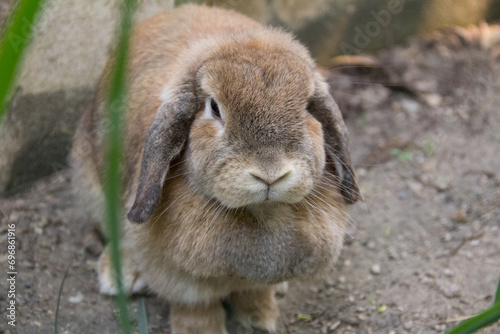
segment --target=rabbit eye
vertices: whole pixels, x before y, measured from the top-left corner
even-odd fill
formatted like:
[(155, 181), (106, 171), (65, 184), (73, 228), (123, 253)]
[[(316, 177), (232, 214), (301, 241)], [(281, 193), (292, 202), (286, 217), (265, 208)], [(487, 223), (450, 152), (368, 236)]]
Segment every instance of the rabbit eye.
[(217, 118), (221, 119), (221, 117), (220, 110), (218, 105), (213, 98), (212, 100), (211, 98), (210, 102), (212, 113), (213, 116)]

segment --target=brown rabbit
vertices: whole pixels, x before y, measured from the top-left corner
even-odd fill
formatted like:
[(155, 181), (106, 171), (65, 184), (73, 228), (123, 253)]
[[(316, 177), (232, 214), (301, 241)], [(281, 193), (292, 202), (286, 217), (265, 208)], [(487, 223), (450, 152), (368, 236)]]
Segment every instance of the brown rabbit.
[[(321, 273), (336, 259), (342, 246), (347, 214), (347, 205), (356, 202), (360, 196), (350, 159), (346, 129), (339, 111), (307, 50), (289, 34), (277, 29), (265, 27), (242, 15), (226, 10), (199, 6), (187, 5), (153, 17), (139, 24), (131, 37), (128, 107), (123, 117), (125, 125), (123, 175), (123, 253), (125, 285), (132, 293), (146, 287), (170, 301), (173, 333), (225, 333), (225, 315), (221, 300), (226, 301), (243, 326), (274, 332), (279, 312), (273, 295), (276, 284), (292, 279), (308, 279)], [(75, 188), (93, 213), (101, 212), (104, 157), (103, 139), (106, 129), (106, 93), (112, 59), (100, 80), (93, 104), (82, 117), (74, 142), (72, 155)], [(107, 251), (98, 264), (101, 293), (115, 293)]]

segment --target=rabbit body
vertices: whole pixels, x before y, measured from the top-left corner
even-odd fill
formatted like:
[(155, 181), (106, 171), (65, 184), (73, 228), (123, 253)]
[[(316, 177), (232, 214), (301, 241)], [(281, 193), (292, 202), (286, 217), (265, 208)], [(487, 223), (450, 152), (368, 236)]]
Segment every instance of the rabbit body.
[[(337, 257), (341, 250), (347, 217), (347, 205), (356, 201), (359, 195), (349, 157), (345, 127), (340, 114), (306, 49), (287, 33), (263, 26), (245, 16), (222, 9), (188, 5), (153, 17), (139, 24), (131, 35), (128, 80), (129, 101), (123, 117), (124, 134), (122, 246), (125, 286), (133, 292), (146, 287), (171, 302), (171, 323), (175, 333), (225, 333), (224, 312), (219, 301), (225, 298), (243, 325), (274, 332), (278, 313), (273, 293), (276, 284), (292, 279), (308, 279), (324, 272)], [(104, 136), (110, 125), (106, 121), (106, 91), (113, 62), (111, 58), (99, 83), (94, 101), (82, 117), (74, 141), (72, 156), (74, 189), (85, 200), (85, 204), (101, 221), (105, 162)], [(102, 293), (114, 293), (109, 257), (106, 251), (100, 259), (99, 276)]]

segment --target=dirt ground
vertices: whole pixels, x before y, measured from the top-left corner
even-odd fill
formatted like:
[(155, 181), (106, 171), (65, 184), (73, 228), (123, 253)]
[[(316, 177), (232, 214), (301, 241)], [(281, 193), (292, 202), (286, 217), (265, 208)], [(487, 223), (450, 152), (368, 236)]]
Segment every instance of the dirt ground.
[[(492, 304), (500, 273), (500, 80), (498, 49), (484, 42), (489, 33), (483, 29), (454, 30), (386, 51), (374, 57), (361, 57), (346, 65), (345, 59), (339, 59), (325, 72), (330, 78), (333, 93), (344, 111), (350, 132), (352, 154), (365, 200), (352, 207), (350, 227), (342, 254), (335, 268), (324, 278), (309, 282), (291, 282), (289, 292), (278, 298), (281, 309), (279, 333), (443, 333), (463, 319)], [(8, 326), (4, 315), (0, 323), (0, 333), (53, 333), (58, 292), (66, 269), (68, 274), (62, 291), (58, 321), (60, 333), (119, 333), (112, 299), (99, 295), (94, 267), (102, 247), (93, 228), (76, 209), (69, 184), (69, 171), (65, 170), (37, 183), (29, 190), (10, 198), (0, 199), (0, 208), (4, 216), (1, 226), (2, 252), (2, 269), (6, 261), (7, 222), (16, 224), (17, 242), (17, 324), (15, 328)], [(146, 299), (151, 333), (169, 333), (168, 303), (149, 295)], [(6, 310), (7, 283), (4, 278), (0, 282), (0, 308)], [(482, 333), (500, 333), (498, 323)], [(242, 333), (234, 323), (230, 322), (231, 333)], [(131, 301), (131, 315), (136, 316), (136, 302)]]

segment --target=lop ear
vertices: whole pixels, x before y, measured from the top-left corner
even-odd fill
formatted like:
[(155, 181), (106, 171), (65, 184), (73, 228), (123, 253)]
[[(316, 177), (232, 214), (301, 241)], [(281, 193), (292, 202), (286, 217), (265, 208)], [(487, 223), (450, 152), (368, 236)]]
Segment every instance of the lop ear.
[(191, 124), (198, 109), (198, 103), (192, 85), (186, 85), (174, 94), (170, 94), (158, 109), (147, 135), (143, 154), (140, 178), (136, 197), (132, 207), (127, 216), (131, 222), (142, 223), (150, 219), (156, 208), (160, 200), (164, 181), (169, 169), (170, 162), (180, 154), (186, 142)]
[(348, 145), (348, 138), (347, 129), (344, 123), (341, 112), (329, 92), (327, 84), (320, 78), (318, 73), (316, 80), (316, 85), (313, 97), (309, 101), (308, 108), (309, 112), (322, 124), (327, 159), (327, 168), (332, 170), (339, 177), (340, 183), (340, 189), (344, 199), (347, 204), (352, 204), (359, 200), (361, 196), (352, 165)]

